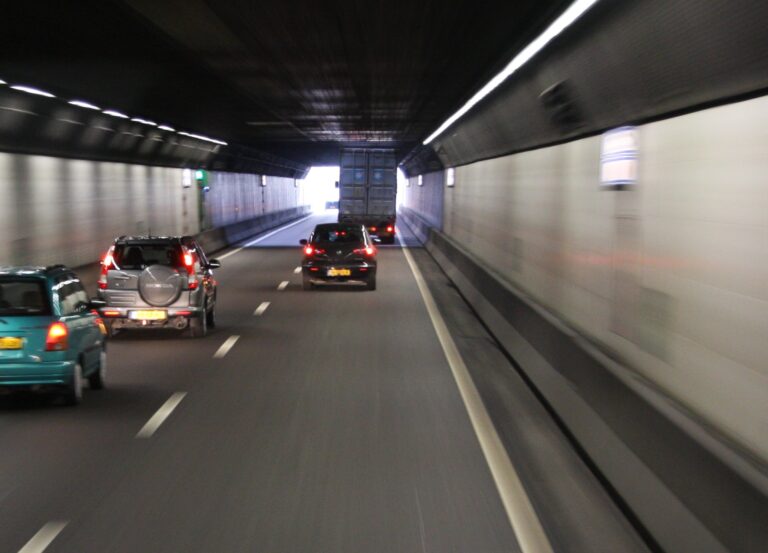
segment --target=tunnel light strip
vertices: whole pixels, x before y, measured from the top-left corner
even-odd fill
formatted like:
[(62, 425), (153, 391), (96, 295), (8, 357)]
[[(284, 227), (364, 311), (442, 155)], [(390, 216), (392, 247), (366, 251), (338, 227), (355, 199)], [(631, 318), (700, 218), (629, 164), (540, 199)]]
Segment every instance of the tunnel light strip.
[(135, 118), (131, 118), (131, 121), (150, 126), (157, 126), (157, 123), (144, 119), (137, 117), (133, 117)]
[(457, 111), (452, 115), (435, 131), (424, 141), (422, 145), (427, 145), (436, 138), (506, 80), (510, 76), (531, 59), (551, 41), (560, 34), (595, 4), (599, 0), (576, 0), (540, 35), (513, 58), (507, 66), (484, 86)]
[(91, 103), (80, 100), (73, 100), (68, 102), (69, 104), (87, 109), (99, 111), (101, 111), (101, 108)]
[(129, 119), (129, 116), (121, 112), (114, 110), (103, 110), (103, 113), (110, 116), (125, 119)]
[[(111, 109), (100, 110), (101, 108), (91, 103), (81, 100), (71, 100), (67, 102), (72, 105), (91, 110), (98, 111), (110, 116), (123, 119), (130, 119), (131, 121), (150, 126), (156, 127), (161, 130), (172, 132), (195, 139), (220, 145), (227, 146), (227, 142), (194, 133), (179, 131), (167, 125), (159, 125), (152, 121), (143, 118), (137, 117), (132, 118), (128, 115), (119, 111)], [(11, 88), (15, 90), (49, 98), (56, 98), (55, 95), (40, 89), (24, 85), (12, 85)], [(4, 85), (9, 84), (0, 78), (0, 85)]]
[(193, 138), (200, 140), (209, 142), (221, 145), (228, 145), (226, 142), (215, 139), (201, 135), (186, 132), (182, 131), (178, 131), (178, 134), (181, 135)]
[(50, 98), (55, 98), (55, 95), (50, 93), (33, 87), (22, 85), (14, 85), (10, 87), (15, 90), (31, 94), (45, 97)]

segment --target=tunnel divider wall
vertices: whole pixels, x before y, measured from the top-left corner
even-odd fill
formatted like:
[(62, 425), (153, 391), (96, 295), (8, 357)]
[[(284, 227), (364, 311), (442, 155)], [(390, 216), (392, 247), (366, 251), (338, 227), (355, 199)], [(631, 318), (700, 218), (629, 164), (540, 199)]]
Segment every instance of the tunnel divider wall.
[(482, 265), (471, 253), (437, 230), (413, 210), (402, 207), (399, 220), (407, 224), (485, 324), (556, 418), (627, 510), (665, 551), (730, 551), (761, 552), (768, 541), (768, 479), (759, 466), (735, 451), (661, 392), (616, 360), (610, 358), (550, 313)]
[(271, 229), (300, 218), (310, 213), (310, 207), (306, 205), (268, 213), (247, 220), (225, 225), (199, 233), (196, 238), (206, 253), (210, 253), (220, 250)]

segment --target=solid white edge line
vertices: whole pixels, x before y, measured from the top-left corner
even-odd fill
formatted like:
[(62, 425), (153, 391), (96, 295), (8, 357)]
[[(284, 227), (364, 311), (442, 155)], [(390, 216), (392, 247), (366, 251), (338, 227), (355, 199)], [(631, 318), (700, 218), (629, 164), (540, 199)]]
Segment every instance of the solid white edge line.
[(244, 247), (247, 247), (258, 243), (265, 239), (285, 230), (301, 223), (313, 216), (310, 214), (296, 221), (294, 221), (286, 225), (272, 231), (250, 242), (246, 243)]
[(68, 523), (67, 521), (52, 521), (47, 523), (20, 549), (18, 553), (42, 553), (61, 532), (65, 528)]
[(182, 400), (186, 396), (186, 392), (176, 392), (161, 406), (136, 435), (136, 438), (150, 438), (175, 409)]
[(281, 291), (285, 290), (290, 283), (289, 281), (283, 281), (278, 285), (277, 290)]
[(552, 553), (552, 548), (520, 479), (505, 449), (457, 347), (428, 287), (420, 270), (416, 265), (407, 247), (401, 240), (403, 252), (414, 276), (436, 333), (452, 372), (469, 417), (492, 475), (510, 523), (523, 553)]
[(267, 310), (270, 305), (270, 302), (265, 301), (260, 304), (254, 312), (255, 317), (256, 316), (261, 316)]
[(244, 249), (243, 247), (239, 247), (234, 250), (231, 251), (218, 257), (217, 259), (222, 260), (237, 253), (238, 253)]
[(286, 225), (272, 231), (267, 234), (260, 237), (252, 241), (247, 243), (243, 246), (237, 248), (218, 257), (217, 259), (222, 260), (237, 253), (238, 253), (247, 247), (257, 243), (280, 232), (284, 230), (300, 223), (313, 216), (310, 214), (303, 218), (292, 222)]
[(222, 358), (226, 356), (239, 339), (241, 337), (238, 335), (233, 335), (228, 338), (225, 341), (215, 353), (213, 356), (215, 358)]

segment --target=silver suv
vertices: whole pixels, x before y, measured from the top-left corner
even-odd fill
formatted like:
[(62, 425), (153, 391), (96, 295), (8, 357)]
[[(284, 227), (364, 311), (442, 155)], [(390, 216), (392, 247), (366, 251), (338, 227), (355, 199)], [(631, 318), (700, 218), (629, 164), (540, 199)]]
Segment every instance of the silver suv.
[(107, 304), (99, 310), (106, 324), (110, 336), (123, 329), (173, 328), (186, 331), (190, 337), (201, 337), (206, 335), (208, 327), (215, 326), (215, 314), (217, 287), (212, 270), (221, 266), (219, 260), (207, 258), (203, 250), (192, 237), (158, 237), (146, 236), (132, 237), (124, 236), (115, 240), (102, 261), (101, 274), (98, 283), (98, 295)]

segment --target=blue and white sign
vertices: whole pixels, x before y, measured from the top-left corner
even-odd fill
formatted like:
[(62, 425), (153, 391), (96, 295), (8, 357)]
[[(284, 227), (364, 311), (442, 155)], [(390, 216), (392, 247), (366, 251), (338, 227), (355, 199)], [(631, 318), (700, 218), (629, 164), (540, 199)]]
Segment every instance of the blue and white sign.
[(637, 181), (638, 165), (638, 140), (636, 127), (619, 127), (603, 134), (601, 158), (601, 184), (605, 187), (615, 187), (635, 185)]

